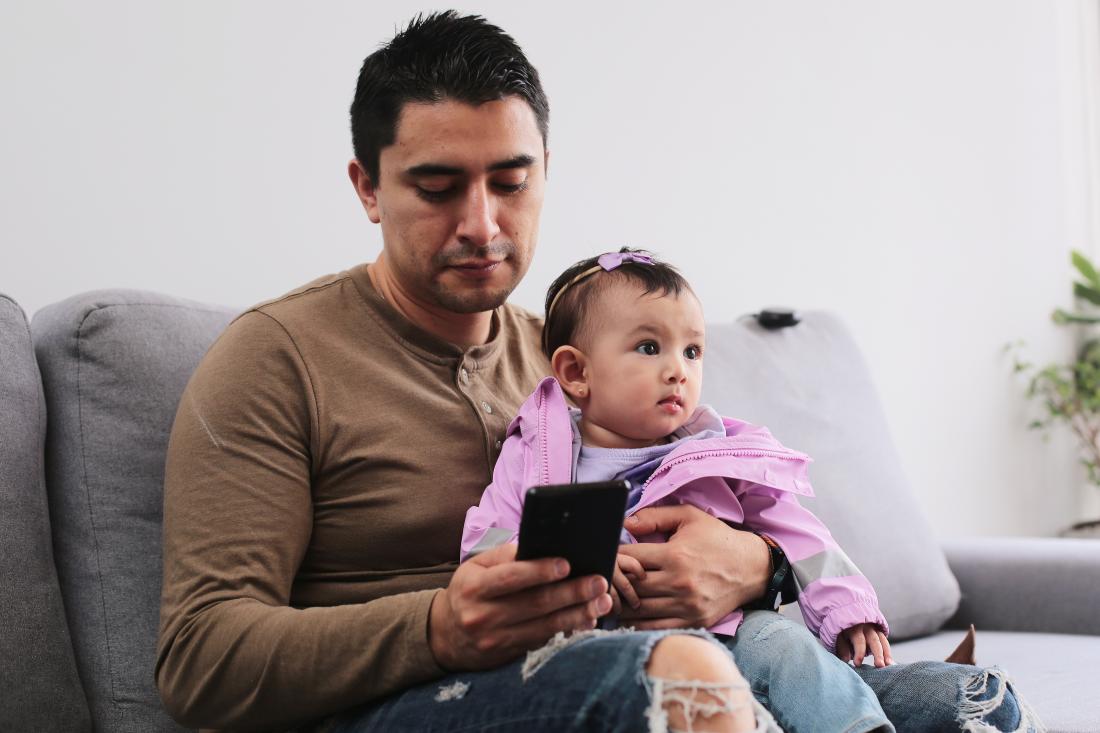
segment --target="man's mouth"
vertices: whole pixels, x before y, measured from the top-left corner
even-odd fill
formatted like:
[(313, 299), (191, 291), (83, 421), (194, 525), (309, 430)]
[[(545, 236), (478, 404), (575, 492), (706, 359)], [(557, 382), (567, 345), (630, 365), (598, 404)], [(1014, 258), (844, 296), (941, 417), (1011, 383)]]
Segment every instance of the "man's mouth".
[(462, 275), (473, 278), (482, 278), (490, 276), (505, 260), (468, 260), (451, 264), (447, 267), (456, 271)]

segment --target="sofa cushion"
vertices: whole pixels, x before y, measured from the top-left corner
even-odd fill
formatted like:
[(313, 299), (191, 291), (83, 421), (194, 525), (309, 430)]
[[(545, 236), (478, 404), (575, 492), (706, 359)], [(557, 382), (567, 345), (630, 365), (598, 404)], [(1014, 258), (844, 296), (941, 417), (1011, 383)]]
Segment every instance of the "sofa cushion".
[(46, 415), (40, 378), (24, 313), (15, 302), (0, 294), (0, 579), (0, 715), (0, 731), (56, 730), (61, 731), (90, 731), (89, 713), (75, 663), (54, 563), (43, 468), (43, 449), (46, 427)]
[(161, 707), (153, 677), (161, 579), (161, 531), (163, 469), (169, 433), (182, 390), (202, 355), (235, 313), (230, 310), (137, 291), (100, 291), (77, 296), (43, 309), (34, 316), (32, 330), (50, 417), (46, 447), (49, 502), (54, 524), (57, 567), (71, 629), (78, 668), (83, 679), (95, 729), (107, 731), (179, 730)]
[[(1046, 726), (1048, 733), (1095, 733), (1100, 730), (1100, 695), (1096, 695), (1097, 683), (1096, 663), (1100, 658), (1100, 637), (1064, 634), (983, 631), (978, 628), (975, 654), (977, 663), (983, 666), (998, 666), (1007, 673), (1018, 694), (1022, 696)], [(944, 659), (962, 639), (963, 631), (950, 631), (919, 639), (892, 645), (893, 657), (900, 663), (931, 659)]]
[(779, 441), (814, 458), (809, 474), (817, 497), (803, 501), (830, 529), (837, 541), (874, 585), (894, 640), (935, 632), (952, 615), (959, 602), (959, 590), (930, 526), (905, 477), (867, 368), (858, 348), (839, 318), (826, 312), (808, 312), (798, 325), (774, 331), (762, 329), (753, 318), (708, 326), (704, 371), (703, 398), (721, 413), (768, 427)]

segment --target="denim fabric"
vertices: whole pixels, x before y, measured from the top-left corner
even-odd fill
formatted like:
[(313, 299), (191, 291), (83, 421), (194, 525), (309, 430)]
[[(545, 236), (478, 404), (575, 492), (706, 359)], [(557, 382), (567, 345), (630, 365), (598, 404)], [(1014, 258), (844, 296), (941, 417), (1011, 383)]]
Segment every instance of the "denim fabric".
[(615, 632), (585, 637), (552, 655), (524, 680), (524, 659), (487, 672), (454, 674), (331, 718), (316, 728), (316, 733), (386, 733), (444, 731), (532, 732), (589, 731), (604, 733), (626, 733), (648, 730), (646, 711), (650, 704), (643, 671), (653, 645), (663, 637), (675, 632)]
[(954, 733), (969, 730), (1019, 731), (1023, 733), (1038, 733), (1044, 730), (1043, 725), (1018, 695), (1001, 669), (931, 661), (923, 661), (877, 669), (866, 664), (855, 670), (876, 692), (887, 715), (894, 722), (899, 733)]
[(755, 695), (788, 733), (804, 731), (840, 732), (881, 730), (902, 733), (951, 733), (971, 729), (1032, 733), (1043, 730), (1042, 724), (1019, 698), (1002, 670), (930, 661), (876, 668), (868, 663), (854, 669), (826, 650), (804, 627), (772, 611), (748, 612), (736, 636), (723, 638)]
[(739, 670), (749, 683), (754, 695), (773, 715), (781, 727), (789, 733), (816, 731), (823, 733), (847, 733), (894, 730), (873, 691), (849, 666), (827, 651), (805, 627), (771, 611), (748, 611), (735, 637), (721, 637), (733, 654)]

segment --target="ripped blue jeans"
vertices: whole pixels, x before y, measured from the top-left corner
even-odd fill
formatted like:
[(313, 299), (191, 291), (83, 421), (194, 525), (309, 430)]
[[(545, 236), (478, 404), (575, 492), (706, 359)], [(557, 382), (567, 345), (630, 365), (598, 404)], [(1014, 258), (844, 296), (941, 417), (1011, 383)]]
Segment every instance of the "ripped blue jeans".
[(1016, 693), (1002, 670), (932, 661), (877, 668), (868, 663), (854, 669), (826, 650), (804, 627), (772, 611), (748, 611), (735, 637), (722, 637), (757, 699), (771, 711), (785, 731), (897, 731), (901, 733), (952, 733), (958, 731), (1019, 731), (1023, 733), (1039, 733), (1044, 727)]
[[(719, 643), (707, 632), (698, 630), (647, 632), (623, 630), (583, 632), (570, 638), (559, 637), (522, 659), (494, 670), (474, 673), (457, 673), (333, 717), (310, 729), (314, 733), (388, 733), (440, 731), (543, 733), (567, 731), (676, 733), (664, 720), (662, 695), (667, 702), (702, 683), (655, 679), (646, 675), (646, 665), (655, 643), (671, 634), (691, 634)], [(757, 731), (779, 731), (768, 713), (745, 693), (755, 712)], [(685, 706), (685, 718), (692, 719)]]
[[(935, 662), (922, 662), (879, 669), (865, 664), (856, 671), (825, 650), (805, 628), (773, 612), (749, 612), (736, 636), (722, 639), (752, 690), (755, 699), (774, 713), (780, 727), (760, 708), (757, 714), (757, 731), (820, 731), (830, 733), (897, 730), (903, 733), (970, 731), (1039, 731), (1043, 730), (998, 670)], [(661, 730), (653, 724), (653, 683), (643, 672), (654, 643), (671, 632), (710, 636), (703, 631), (617, 632), (579, 635), (579, 642), (549, 648), (492, 671), (454, 674), (329, 718), (313, 729), (317, 733), (352, 733), (418, 731), (476, 731), (534, 733), (554, 731), (588, 731), (614, 733)]]

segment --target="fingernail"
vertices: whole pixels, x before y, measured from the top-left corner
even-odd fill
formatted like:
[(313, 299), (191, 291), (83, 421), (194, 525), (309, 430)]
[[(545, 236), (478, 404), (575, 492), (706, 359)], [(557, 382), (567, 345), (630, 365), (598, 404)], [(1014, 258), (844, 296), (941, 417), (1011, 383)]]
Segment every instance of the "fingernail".
[(607, 593), (598, 598), (596, 605), (597, 611), (601, 616), (611, 610), (613, 603), (611, 597)]
[(563, 577), (567, 575), (569, 571), (569, 567), (567, 561), (563, 560), (557, 560), (554, 565), (554, 572), (557, 577)]
[(631, 515), (625, 519), (625, 524), (632, 525), (636, 525), (639, 521), (636, 516)]
[(592, 578), (589, 583), (588, 587), (589, 593), (594, 594), (601, 593), (604, 589), (604, 585), (602, 579), (598, 578)]

